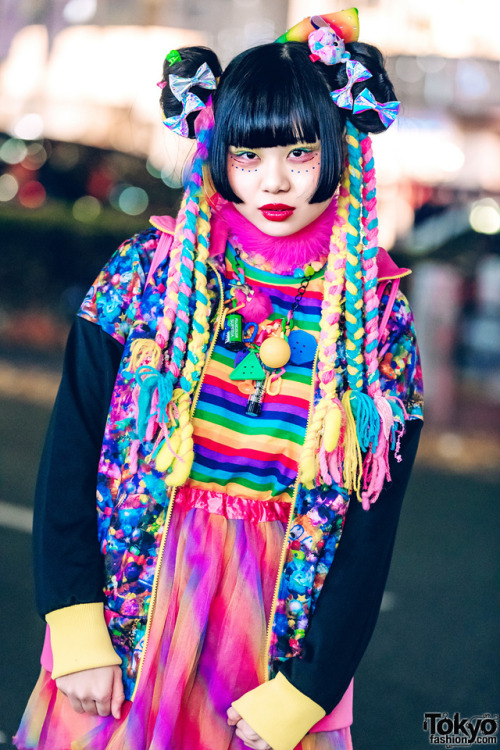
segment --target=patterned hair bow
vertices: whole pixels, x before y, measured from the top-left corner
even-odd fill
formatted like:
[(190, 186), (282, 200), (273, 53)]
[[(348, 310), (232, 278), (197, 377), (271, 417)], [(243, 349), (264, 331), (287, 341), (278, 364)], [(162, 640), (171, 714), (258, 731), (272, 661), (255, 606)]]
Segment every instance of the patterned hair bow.
[(377, 112), (383, 125), (388, 128), (396, 118), (399, 112), (400, 102), (396, 101), (392, 101), (385, 103), (378, 103), (369, 89), (365, 88), (361, 92), (356, 98), (354, 102), (353, 109), (354, 114), (372, 109)]
[(164, 120), (164, 124), (174, 132), (185, 137), (189, 136), (189, 129), (186, 120), (189, 114), (195, 111), (204, 109), (206, 105), (201, 99), (189, 90), (195, 86), (199, 86), (206, 89), (216, 89), (216, 79), (207, 63), (203, 63), (198, 69), (193, 77), (183, 77), (172, 74), (169, 75), (169, 82), (170, 88), (175, 97), (182, 103), (183, 107), (182, 112), (178, 115), (172, 116)]
[(353, 105), (352, 87), (356, 82), (366, 80), (372, 77), (371, 74), (363, 64), (358, 61), (352, 60), (348, 60), (346, 63), (347, 84), (340, 89), (330, 92), (330, 96), (339, 107), (347, 109), (352, 109)]

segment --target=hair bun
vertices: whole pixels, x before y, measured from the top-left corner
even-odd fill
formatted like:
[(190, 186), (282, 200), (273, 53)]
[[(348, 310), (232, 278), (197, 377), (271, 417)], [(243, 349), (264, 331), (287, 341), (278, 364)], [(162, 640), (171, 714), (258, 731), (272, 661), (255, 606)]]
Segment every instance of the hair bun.
[[(169, 75), (174, 74), (181, 77), (189, 78), (194, 76), (201, 65), (206, 62), (216, 79), (220, 77), (222, 70), (216, 54), (208, 48), (200, 46), (194, 47), (184, 47), (178, 49), (181, 59), (171, 64), (165, 59), (163, 70), (163, 80), (166, 84), (162, 89), (160, 100), (161, 107), (166, 119), (182, 113), (182, 105), (172, 92), (169, 83)], [(209, 89), (194, 85), (191, 91), (205, 103), (213, 92)], [(189, 138), (195, 138), (194, 124), (198, 111), (189, 114), (186, 120), (189, 132)]]

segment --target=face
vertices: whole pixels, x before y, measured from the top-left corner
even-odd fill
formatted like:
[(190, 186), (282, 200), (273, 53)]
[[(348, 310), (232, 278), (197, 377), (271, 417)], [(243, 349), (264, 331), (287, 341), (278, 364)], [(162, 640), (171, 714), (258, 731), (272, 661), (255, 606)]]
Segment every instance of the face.
[(243, 202), (234, 204), (236, 209), (261, 231), (271, 236), (284, 237), (299, 231), (320, 216), (332, 199), (310, 205), (309, 201), (316, 191), (320, 174), (321, 153), (320, 141), (311, 144), (299, 143), (288, 146), (279, 146), (252, 149), (230, 146), (228, 157), (228, 180), (233, 191)]

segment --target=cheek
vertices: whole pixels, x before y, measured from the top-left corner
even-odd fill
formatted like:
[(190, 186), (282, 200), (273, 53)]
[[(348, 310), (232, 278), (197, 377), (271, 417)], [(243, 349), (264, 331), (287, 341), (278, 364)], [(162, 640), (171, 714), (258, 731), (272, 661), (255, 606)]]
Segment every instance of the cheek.
[(294, 180), (298, 193), (306, 198), (310, 198), (315, 192), (319, 181), (320, 173), (320, 156), (316, 154), (313, 159), (293, 167), (291, 175)]
[(227, 165), (227, 171), (229, 183), (233, 191), (238, 197), (244, 201), (247, 200), (249, 191), (253, 191), (252, 184), (255, 180), (256, 169), (241, 163), (233, 157), (229, 155)]
[(319, 181), (321, 161), (320, 154), (315, 154), (313, 157), (302, 163), (298, 163), (291, 168), (290, 174), (296, 185), (298, 192), (302, 195), (310, 197), (314, 194)]

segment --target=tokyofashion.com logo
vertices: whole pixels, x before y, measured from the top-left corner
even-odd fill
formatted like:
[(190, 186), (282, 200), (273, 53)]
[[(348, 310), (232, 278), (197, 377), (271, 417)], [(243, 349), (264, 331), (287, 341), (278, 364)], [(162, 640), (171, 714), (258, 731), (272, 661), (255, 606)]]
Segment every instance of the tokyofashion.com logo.
[(423, 730), (429, 733), (429, 744), (444, 745), (447, 749), (459, 745), (467, 746), (478, 745), (497, 745), (498, 738), (497, 734), (499, 726), (499, 715), (486, 713), (480, 716), (462, 718), (459, 711), (450, 716), (447, 712), (424, 712)]

